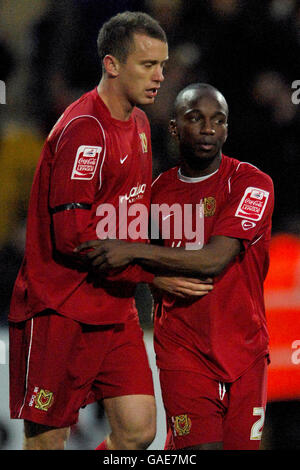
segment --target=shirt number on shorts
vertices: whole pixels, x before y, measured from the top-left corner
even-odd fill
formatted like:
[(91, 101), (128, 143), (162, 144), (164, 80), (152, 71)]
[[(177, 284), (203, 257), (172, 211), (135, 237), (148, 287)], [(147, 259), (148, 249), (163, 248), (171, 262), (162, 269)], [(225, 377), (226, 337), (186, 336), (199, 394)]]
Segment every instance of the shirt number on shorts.
[(262, 429), (264, 424), (265, 416), (265, 412), (263, 407), (254, 407), (253, 410), (253, 416), (259, 416), (259, 418), (253, 425), (251, 429), (250, 438), (250, 440), (260, 440), (262, 435)]

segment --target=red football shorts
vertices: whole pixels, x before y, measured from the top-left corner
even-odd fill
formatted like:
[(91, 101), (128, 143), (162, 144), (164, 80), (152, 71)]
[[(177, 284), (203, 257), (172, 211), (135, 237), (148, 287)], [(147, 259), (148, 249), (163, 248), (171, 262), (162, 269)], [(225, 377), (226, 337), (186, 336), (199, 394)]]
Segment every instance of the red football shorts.
[(141, 394), (154, 395), (152, 376), (143, 339), (143, 332), (136, 317), (124, 324), (104, 326), (83, 324), (57, 314), (47, 312), (24, 322), (10, 324), (10, 402), (11, 418), (19, 418), (54, 427), (66, 427), (77, 423), (80, 408), (95, 401), (118, 396)]
[(223, 442), (223, 450), (259, 450), (260, 443), (265, 414), (267, 393), (267, 358), (263, 357), (254, 364), (246, 373), (233, 383), (222, 383), (197, 373), (186, 371), (160, 370), (160, 378), (163, 400), (166, 412), (169, 431), (165, 449), (181, 449), (206, 443)]

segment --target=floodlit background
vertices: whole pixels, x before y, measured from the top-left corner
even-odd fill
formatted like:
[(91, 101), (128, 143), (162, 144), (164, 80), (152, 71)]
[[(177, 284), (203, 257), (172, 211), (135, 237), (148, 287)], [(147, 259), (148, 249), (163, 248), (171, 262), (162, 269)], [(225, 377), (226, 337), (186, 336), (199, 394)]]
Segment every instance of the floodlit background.
[[(300, 71), (300, 6), (297, 0), (87, 0), (0, 0), (0, 269), (0, 449), (20, 449), (22, 444), (22, 422), (9, 420), (7, 316), (12, 288), (23, 254), (27, 204), (35, 166), (45, 137), (67, 105), (99, 83), (101, 71), (96, 48), (97, 33), (103, 22), (116, 13), (127, 10), (142, 10), (154, 16), (165, 29), (169, 40), (170, 59), (166, 72), (166, 78), (155, 104), (145, 109), (150, 119), (153, 140), (154, 176), (176, 164), (177, 154), (167, 132), (168, 121), (171, 116), (172, 103), (180, 88), (197, 81), (209, 82), (221, 90), (229, 104), (229, 137), (224, 147), (225, 154), (254, 164), (273, 178), (276, 195), (271, 252), (271, 266), (265, 288), (272, 360), (269, 370), (269, 399), (263, 443), (264, 449), (300, 449), (300, 224), (299, 201), (300, 119), (299, 89)], [(83, 410), (78, 426), (73, 427), (68, 449), (93, 449), (109, 431), (101, 406), (94, 405)], [(136, 298), (154, 376), (158, 402), (158, 435), (150, 449), (162, 449), (165, 436), (165, 421), (153, 352), (149, 292), (144, 284), (137, 288)]]

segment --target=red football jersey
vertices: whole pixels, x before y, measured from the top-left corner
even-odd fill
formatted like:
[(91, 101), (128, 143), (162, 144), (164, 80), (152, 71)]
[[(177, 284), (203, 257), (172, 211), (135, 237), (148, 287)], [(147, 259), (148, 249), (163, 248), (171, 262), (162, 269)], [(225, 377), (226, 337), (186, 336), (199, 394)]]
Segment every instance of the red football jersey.
[[(209, 241), (210, 237), (220, 235), (241, 239), (244, 247), (243, 252), (233, 260), (219, 276), (215, 277), (213, 291), (198, 299), (183, 300), (170, 295), (164, 295), (155, 322), (155, 346), (157, 354), (158, 367), (162, 369), (181, 369), (197, 371), (222, 381), (233, 381), (246, 371), (256, 359), (268, 353), (268, 338), (263, 295), (263, 284), (269, 265), (268, 251), (271, 234), (271, 220), (274, 202), (273, 184), (270, 177), (252, 165), (222, 155), (221, 165), (217, 171), (208, 177), (200, 178), (188, 178), (181, 175), (178, 166), (158, 176), (152, 186), (152, 204), (173, 206), (169, 216), (165, 213), (160, 219), (160, 233), (166, 233), (166, 228), (162, 224), (168, 222), (170, 226), (170, 238), (163, 241), (166, 246), (181, 247), (187, 248), (189, 243), (197, 242), (200, 248)], [(178, 231), (180, 214), (175, 203), (181, 207), (183, 225), (193, 219), (193, 226), (186, 231), (183, 226), (182, 238), (175, 238)], [(203, 222), (201, 235), (201, 224), (197, 224), (197, 219)], [(165, 337), (168, 343), (168, 349), (163, 343)], [(192, 206), (192, 217), (187, 211)], [(191, 237), (193, 230), (196, 235), (193, 241)]]
[[(52, 129), (44, 145), (33, 182), (28, 213), (26, 246), (24, 259), (14, 287), (9, 317), (10, 321), (22, 321), (45, 309), (52, 309), (61, 314), (86, 323), (97, 324), (123, 322), (131, 314), (137, 314), (133, 298), (136, 282), (149, 279), (139, 266), (130, 266), (122, 270), (114, 271), (107, 279), (89, 275), (74, 261), (73, 249), (82, 242), (105, 237), (128, 239), (126, 231), (130, 218), (120, 221), (120, 201), (128, 207), (137, 201), (149, 208), (152, 173), (152, 161), (149, 123), (144, 112), (136, 107), (128, 121), (121, 121), (113, 119), (95, 88), (69, 106)], [(145, 242), (145, 238), (141, 239), (136, 241)]]

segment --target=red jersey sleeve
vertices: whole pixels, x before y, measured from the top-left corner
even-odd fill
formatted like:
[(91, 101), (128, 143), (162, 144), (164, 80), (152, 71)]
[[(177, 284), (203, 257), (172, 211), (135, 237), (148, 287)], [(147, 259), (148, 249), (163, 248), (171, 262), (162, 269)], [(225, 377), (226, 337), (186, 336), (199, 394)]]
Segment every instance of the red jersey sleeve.
[(73, 249), (84, 241), (97, 238), (93, 224), (93, 214), (91, 210), (95, 199), (96, 192), (99, 191), (100, 183), (101, 162), (105, 153), (105, 145), (104, 136), (97, 121), (89, 117), (81, 117), (75, 119), (65, 126), (57, 139), (54, 157), (52, 163), (49, 201), (53, 224), (53, 232), (56, 250), (67, 255), (73, 254)]
[(228, 192), (225, 203), (222, 207), (212, 232), (210, 236), (220, 235), (237, 238), (244, 240), (244, 246), (264, 235), (270, 236), (271, 226), (271, 220), (274, 204), (274, 193), (273, 182), (269, 176), (253, 167), (249, 166), (236, 173), (228, 185)]

